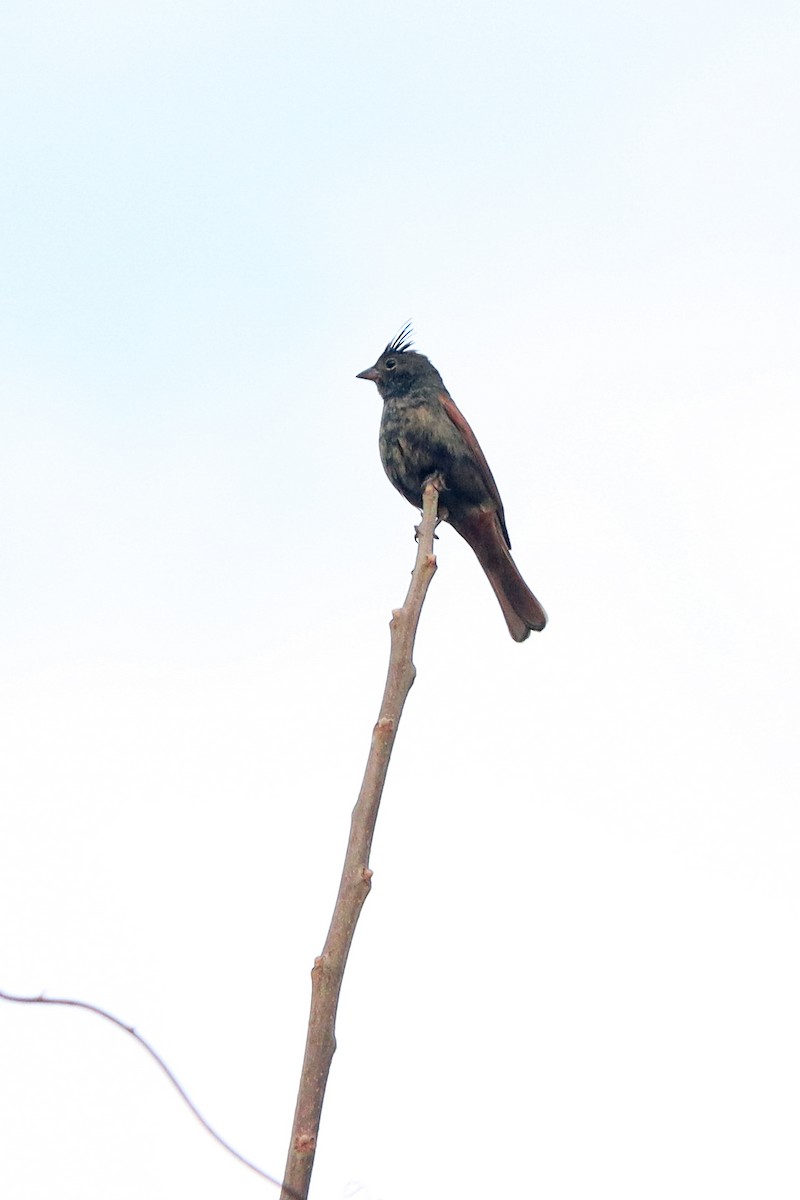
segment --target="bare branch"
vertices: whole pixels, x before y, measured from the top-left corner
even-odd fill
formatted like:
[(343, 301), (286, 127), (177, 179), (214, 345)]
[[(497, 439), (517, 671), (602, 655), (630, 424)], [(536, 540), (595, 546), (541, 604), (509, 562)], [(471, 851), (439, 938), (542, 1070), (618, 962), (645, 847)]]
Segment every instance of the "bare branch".
[[(0, 991), (0, 999), (17, 1003), (55, 1005), (82, 1009), (100, 1016), (130, 1035), (141, 1045), (160, 1067), (196, 1118), (208, 1133), (226, 1150), (244, 1165), (264, 1179), (277, 1187), (281, 1186), (280, 1181), (266, 1172), (242, 1155), (217, 1133), (199, 1111), (168, 1066), (147, 1040), (142, 1037), (135, 1029), (99, 1006), (80, 1000), (40, 996), (20, 996)], [(304, 1200), (298, 1194), (290, 1189), (286, 1191), (285, 1184), (283, 1194), (290, 1200)]]
[[(400, 717), (415, 676), (412, 654), (422, 606), (437, 565), (433, 550), (439, 493), (444, 486), (440, 476), (427, 480), (423, 489), (423, 518), (417, 530), (418, 548), (411, 582), (403, 607), (392, 612), (389, 668), (378, 721), (375, 726), (361, 790), (351, 817), (351, 828), (340, 886), (326, 943), (312, 970), (312, 999), (304, 1061), (281, 1200), (307, 1200), (324, 1095), (335, 1047), (335, 1021), (342, 980), (355, 928), (370, 886), (369, 856), (383, 788)], [(82, 1009), (100, 1016), (133, 1037), (157, 1063), (201, 1125), (231, 1155), (269, 1183), (281, 1187), (280, 1182), (234, 1149), (204, 1118), (160, 1055), (135, 1029), (97, 1005), (77, 999), (14, 995), (0, 990), (0, 1000), (24, 1004), (43, 1004)]]
[(417, 530), (418, 548), (412, 579), (403, 607), (392, 612), (389, 667), (379, 717), (373, 731), (370, 750), (360, 793), (352, 814), (350, 835), (337, 899), (325, 945), (312, 970), (312, 997), (306, 1045), (281, 1200), (308, 1196), (324, 1096), (335, 1047), (335, 1021), (343, 975), (357, 920), (371, 885), (370, 850), (389, 761), (403, 707), (415, 677), (412, 653), (422, 605), (436, 567), (433, 545), (442, 480), (437, 475), (426, 481), (423, 490), (423, 519)]

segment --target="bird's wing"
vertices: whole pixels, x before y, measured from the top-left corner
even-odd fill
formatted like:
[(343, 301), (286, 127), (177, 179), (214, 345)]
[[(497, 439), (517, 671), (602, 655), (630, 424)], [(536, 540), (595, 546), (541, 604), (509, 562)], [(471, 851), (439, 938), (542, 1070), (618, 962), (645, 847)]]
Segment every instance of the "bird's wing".
[(491, 498), (495, 503), (500, 526), (509, 549), (511, 545), (505, 522), (503, 507), (497, 486), (486, 459), (474, 433), (466, 419), (456, 405), (449, 393), (443, 390), (438, 395), (445, 412), (463, 438), (470, 452), (478, 466), (486, 488)]

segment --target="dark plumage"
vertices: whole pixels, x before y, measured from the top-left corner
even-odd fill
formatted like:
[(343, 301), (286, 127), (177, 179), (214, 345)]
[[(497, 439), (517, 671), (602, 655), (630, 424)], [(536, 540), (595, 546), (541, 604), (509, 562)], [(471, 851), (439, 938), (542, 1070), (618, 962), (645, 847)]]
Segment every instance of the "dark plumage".
[(475, 435), (451, 398), (437, 370), (425, 356), (411, 350), (411, 330), (408, 324), (385, 349), (374, 366), (356, 376), (375, 382), (384, 401), (379, 438), (380, 456), (389, 479), (410, 503), (420, 508), (423, 484), (432, 474), (440, 473), (446, 484), (440, 498), (440, 516), (454, 527), (474, 550), (497, 596), (513, 639), (523, 642), (532, 630), (543, 630), (547, 619), (544, 609), (526, 585), (511, 556), (509, 538), (498, 488)]

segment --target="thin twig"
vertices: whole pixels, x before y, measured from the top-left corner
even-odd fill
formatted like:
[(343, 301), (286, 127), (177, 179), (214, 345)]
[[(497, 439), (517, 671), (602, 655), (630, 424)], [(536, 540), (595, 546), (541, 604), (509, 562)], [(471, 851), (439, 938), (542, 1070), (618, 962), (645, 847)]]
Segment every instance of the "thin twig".
[[(209, 1134), (226, 1150), (244, 1165), (264, 1179), (277, 1187), (281, 1186), (281, 1181), (272, 1176), (242, 1155), (217, 1133), (199, 1111), (175, 1076), (165, 1062), (148, 1041), (141, 1036), (136, 1030), (109, 1012), (98, 1006), (84, 1001), (74, 999), (39, 996), (20, 996), (0, 991), (0, 999), (17, 1003), (55, 1005), (83, 1009), (98, 1015), (132, 1036), (150, 1055), (166, 1075), (195, 1117)], [(284, 1184), (284, 1192), (290, 1200), (305, 1200), (291, 1189), (287, 1192)]]
[(402, 609), (393, 610), (389, 667), (379, 718), (375, 726), (361, 790), (352, 814), (350, 833), (338, 895), (325, 945), (312, 970), (312, 994), (307, 1039), (281, 1200), (289, 1200), (298, 1195), (306, 1200), (312, 1172), (325, 1089), (335, 1048), (335, 1021), (342, 980), (355, 928), (370, 886), (369, 856), (384, 783), (401, 713), (415, 676), (412, 653), (422, 605), (437, 564), (432, 550), (442, 480), (432, 476), (423, 487), (423, 519), (417, 531), (418, 547), (411, 583)]

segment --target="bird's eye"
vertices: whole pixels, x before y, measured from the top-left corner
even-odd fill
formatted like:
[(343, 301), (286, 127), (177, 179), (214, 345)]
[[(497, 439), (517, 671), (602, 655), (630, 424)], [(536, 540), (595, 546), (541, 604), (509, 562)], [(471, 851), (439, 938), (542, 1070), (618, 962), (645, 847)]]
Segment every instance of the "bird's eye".
[(396, 361), (393, 357), (385, 361), (385, 367), (389, 370), (394, 370), (396, 366)]

